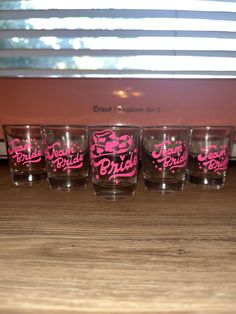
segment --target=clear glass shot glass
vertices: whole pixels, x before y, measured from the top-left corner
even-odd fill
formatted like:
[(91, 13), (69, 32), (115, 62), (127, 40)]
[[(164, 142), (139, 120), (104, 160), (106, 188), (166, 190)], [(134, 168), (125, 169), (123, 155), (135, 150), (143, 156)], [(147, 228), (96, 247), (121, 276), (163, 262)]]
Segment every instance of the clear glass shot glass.
[(3, 129), (5, 137), (6, 146), (10, 170), (12, 182), (17, 186), (22, 185), (31, 185), (35, 183), (39, 183), (47, 178), (47, 175), (45, 165), (45, 160), (43, 150), (41, 128), (39, 125), (3, 125)]
[(139, 160), (140, 128), (137, 126), (93, 126), (89, 128), (90, 138), (90, 151), (91, 173), (95, 196), (113, 200), (124, 198), (134, 195), (136, 187)]
[(67, 190), (74, 189), (85, 186), (87, 184), (89, 172), (89, 158), (88, 135), (88, 129), (86, 126), (66, 125), (49, 125), (45, 126), (42, 126), (44, 150), (49, 186), (56, 189), (63, 190)]
[(192, 127), (191, 131), (189, 151), (188, 174), (188, 179), (190, 183), (194, 183), (200, 185), (206, 189), (219, 189), (224, 187), (227, 172), (234, 129), (232, 126), (198, 126)]
[(186, 180), (186, 169), (188, 157), (188, 151), (190, 128), (182, 126), (151, 126), (151, 127), (142, 127), (141, 155), (143, 180), (145, 187), (155, 189), (161, 191), (169, 191), (182, 190)]

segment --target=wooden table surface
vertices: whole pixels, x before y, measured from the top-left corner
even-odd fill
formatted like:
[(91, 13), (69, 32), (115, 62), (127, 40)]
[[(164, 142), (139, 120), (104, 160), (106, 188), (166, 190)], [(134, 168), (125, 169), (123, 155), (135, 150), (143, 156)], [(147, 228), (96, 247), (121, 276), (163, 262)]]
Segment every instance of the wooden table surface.
[(183, 191), (163, 195), (153, 191), (145, 191), (141, 179), (138, 185), (136, 194), (132, 199), (115, 202), (102, 201), (94, 198), (91, 185), (82, 191), (62, 192), (49, 189), (46, 183), (31, 187), (17, 188), (10, 185), (8, 165), (0, 163), (0, 313), (8, 314), (27, 313), (41, 314), (68, 313), (156, 313), (187, 314), (192, 313), (205, 314), (212, 313), (236, 314), (236, 167), (233, 163), (229, 169), (226, 187), (219, 191), (204, 191), (188, 184)]

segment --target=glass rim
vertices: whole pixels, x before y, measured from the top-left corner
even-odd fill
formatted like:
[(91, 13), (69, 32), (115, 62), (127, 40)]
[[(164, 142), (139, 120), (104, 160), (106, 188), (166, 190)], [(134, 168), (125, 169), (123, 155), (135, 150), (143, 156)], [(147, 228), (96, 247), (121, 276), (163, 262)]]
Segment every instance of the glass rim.
[(194, 129), (199, 130), (220, 130), (229, 129), (233, 130), (236, 128), (232, 125), (201, 125), (203, 126), (199, 125), (193, 125), (192, 127), (191, 125), (191, 130), (196, 130)]
[(41, 128), (41, 125), (39, 124), (3, 124), (2, 126), (3, 128), (10, 127), (26, 128), (30, 128), (34, 127)]
[(53, 129), (88, 129), (88, 126), (87, 125), (83, 125), (77, 124), (79, 125), (73, 124), (50, 124), (52, 125), (48, 124), (44, 124), (46, 125), (41, 125), (42, 130), (43, 129), (48, 129), (46, 130)]
[(142, 129), (143, 130), (160, 129), (158, 130), (172, 130), (177, 129), (175, 130), (186, 129), (191, 129), (191, 126), (189, 125), (154, 125), (152, 126), (143, 126)]
[(117, 129), (125, 129), (123, 130), (127, 129), (132, 130), (130, 129), (140, 130), (141, 128), (141, 126), (139, 125), (132, 125), (120, 124), (122, 125), (116, 124), (103, 124), (99, 125), (88, 125), (88, 129), (93, 129), (93, 130), (95, 129), (100, 130), (106, 128), (110, 128), (114, 130)]

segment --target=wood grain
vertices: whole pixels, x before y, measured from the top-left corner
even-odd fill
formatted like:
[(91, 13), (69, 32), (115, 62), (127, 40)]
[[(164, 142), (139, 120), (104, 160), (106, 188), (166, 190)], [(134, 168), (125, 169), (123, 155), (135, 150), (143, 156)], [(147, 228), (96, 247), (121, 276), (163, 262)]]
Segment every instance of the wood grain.
[(115, 202), (100, 201), (93, 196), (91, 185), (80, 191), (60, 192), (49, 189), (46, 183), (29, 188), (16, 188), (11, 186), (7, 165), (1, 163), (0, 168), (0, 313), (8, 314), (101, 313), (113, 314), (117, 313), (214, 314), (235, 314), (236, 309), (236, 166), (232, 164), (229, 170), (226, 187), (219, 191), (205, 191), (188, 184), (183, 191), (163, 195), (153, 191), (145, 191), (140, 178), (136, 194), (132, 199)]

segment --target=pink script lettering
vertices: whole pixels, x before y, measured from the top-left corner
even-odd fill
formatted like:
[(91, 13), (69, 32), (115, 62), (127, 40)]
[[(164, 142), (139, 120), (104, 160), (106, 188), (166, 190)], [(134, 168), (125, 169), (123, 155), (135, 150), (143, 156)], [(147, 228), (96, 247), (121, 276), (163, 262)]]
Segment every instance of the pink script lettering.
[(117, 162), (108, 158), (102, 158), (97, 161), (96, 162), (94, 158), (92, 161), (92, 166), (95, 168), (99, 168), (99, 173), (102, 177), (103, 176), (109, 175), (109, 180), (120, 177), (132, 177), (135, 175), (136, 171), (136, 166), (138, 162), (137, 151), (137, 149), (133, 149), (135, 150), (129, 154), (127, 159), (127, 155), (120, 155), (119, 158), (120, 160)]
[[(22, 143), (20, 139), (16, 138), (14, 139), (8, 143), (9, 147), (8, 148), (8, 153), (11, 159), (15, 161), (18, 164), (22, 164), (24, 165), (32, 163), (37, 163), (41, 161), (42, 159), (42, 150), (36, 147), (33, 147), (32, 143)], [(37, 146), (37, 142), (35, 139), (36, 144)]]
[(172, 147), (168, 146), (172, 144), (174, 144), (170, 141), (164, 141), (159, 144), (156, 144), (155, 147), (156, 150), (152, 152), (152, 157), (156, 160), (159, 165), (160, 163), (162, 167), (171, 169), (172, 170), (176, 168), (181, 168), (185, 166), (186, 166), (187, 161), (188, 157), (188, 152), (187, 147), (184, 142), (179, 142), (176, 146)]
[(51, 145), (47, 147), (45, 151), (45, 158), (51, 162), (51, 166), (55, 169), (61, 169), (65, 171), (69, 169), (77, 169), (82, 167), (84, 158), (82, 154), (76, 150), (76, 145), (72, 143), (69, 147), (63, 148), (61, 148), (61, 144), (60, 142), (56, 142)]
[(207, 169), (216, 172), (222, 171), (226, 171), (227, 169), (228, 164), (229, 160), (228, 151), (228, 147), (226, 146), (218, 148), (216, 145), (212, 145), (207, 148), (201, 148), (201, 152), (197, 157), (199, 162), (200, 161), (201, 162), (203, 166), (207, 167)]

